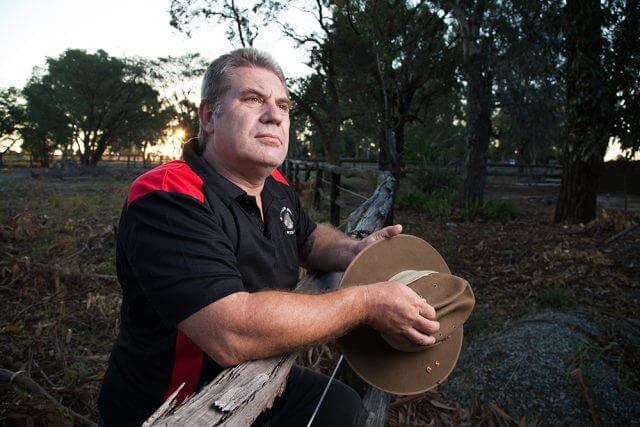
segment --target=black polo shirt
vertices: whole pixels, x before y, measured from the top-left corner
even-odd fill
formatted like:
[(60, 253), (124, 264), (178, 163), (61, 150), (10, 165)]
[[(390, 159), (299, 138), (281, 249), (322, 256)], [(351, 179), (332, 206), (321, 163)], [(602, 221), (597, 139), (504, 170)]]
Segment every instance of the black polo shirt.
[(261, 195), (264, 218), (263, 222), (254, 198), (218, 174), (197, 154), (195, 143), (185, 146), (184, 161), (174, 161), (155, 168), (136, 179), (132, 185), (119, 224), (116, 255), (117, 271), (123, 294), (119, 335), (113, 347), (98, 402), (101, 418), (108, 425), (140, 424), (184, 382), (178, 396), (179, 402), (213, 379), (222, 369), (175, 327), (178, 323), (216, 300), (238, 291), (254, 292), (265, 289), (291, 290), (298, 281), (298, 251), (316, 226), (302, 209), (296, 194), (277, 170), (266, 181)]

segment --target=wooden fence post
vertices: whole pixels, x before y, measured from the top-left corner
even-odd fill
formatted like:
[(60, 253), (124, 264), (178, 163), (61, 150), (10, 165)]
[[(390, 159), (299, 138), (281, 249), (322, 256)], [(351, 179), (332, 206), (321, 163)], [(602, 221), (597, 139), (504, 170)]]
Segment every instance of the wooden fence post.
[(317, 164), (315, 168), (316, 172), (316, 178), (314, 186), (314, 191), (313, 204), (315, 211), (320, 209), (321, 198), (322, 180), (322, 176), (323, 172)]
[(340, 222), (340, 208), (337, 203), (337, 199), (339, 195), (340, 175), (339, 173), (331, 172), (331, 182), (330, 205), (330, 220), (333, 225), (337, 227)]
[(312, 168), (311, 164), (307, 162), (305, 165), (305, 170), (304, 179), (305, 183), (309, 181)]

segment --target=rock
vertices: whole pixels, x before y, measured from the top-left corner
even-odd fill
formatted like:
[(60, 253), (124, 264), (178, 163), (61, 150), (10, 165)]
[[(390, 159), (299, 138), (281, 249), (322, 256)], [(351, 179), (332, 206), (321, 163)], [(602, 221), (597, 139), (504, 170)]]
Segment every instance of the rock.
[(569, 375), (572, 370), (580, 367), (602, 425), (640, 425), (640, 392), (630, 389), (620, 380), (617, 370), (604, 362), (594, 338), (601, 334), (596, 324), (578, 314), (547, 311), (527, 316), (507, 324), (501, 333), (486, 339), (466, 340), (456, 369), (439, 389), (446, 398), (457, 401), (464, 407), (470, 407), (474, 395), (485, 404), (494, 402), (517, 420), (524, 415), (528, 423), (540, 423), (546, 425), (591, 425), (591, 415), (579, 384)]

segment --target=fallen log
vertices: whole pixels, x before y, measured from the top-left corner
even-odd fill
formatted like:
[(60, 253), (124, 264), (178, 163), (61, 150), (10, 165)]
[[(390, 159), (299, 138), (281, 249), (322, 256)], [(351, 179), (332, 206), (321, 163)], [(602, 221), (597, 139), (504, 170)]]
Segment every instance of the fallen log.
[(41, 385), (36, 382), (24, 371), (20, 371), (14, 372), (7, 369), (0, 368), (0, 380), (21, 385), (31, 393), (42, 395), (57, 406), (61, 410), (69, 414), (75, 419), (83, 423), (92, 427), (97, 427), (97, 424), (92, 421), (87, 417), (78, 413), (63, 405), (55, 398), (44, 389)]
[(634, 231), (635, 230), (640, 227), (640, 221), (639, 223), (635, 223), (621, 231), (617, 233), (603, 242), (601, 246), (607, 246), (619, 239)]

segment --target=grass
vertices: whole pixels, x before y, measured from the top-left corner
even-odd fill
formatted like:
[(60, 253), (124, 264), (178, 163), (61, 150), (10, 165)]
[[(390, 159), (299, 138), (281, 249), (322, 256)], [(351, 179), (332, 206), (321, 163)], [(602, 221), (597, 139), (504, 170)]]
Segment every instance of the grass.
[(397, 196), (396, 201), (398, 208), (402, 209), (406, 208), (422, 210), (427, 212), (436, 217), (444, 219), (448, 219), (452, 216), (454, 209), (455, 194), (448, 190), (442, 189), (440, 190), (435, 190), (429, 194), (411, 191), (401, 192)]
[(434, 190), (430, 193), (425, 193), (414, 191), (401, 191), (396, 198), (397, 207), (401, 209), (414, 209), (423, 211), (428, 213), (434, 217), (447, 221), (451, 219), (457, 219), (463, 221), (472, 221), (479, 218), (501, 222), (505, 222), (516, 218), (520, 214), (515, 204), (505, 201), (498, 201), (492, 200), (482, 204), (475, 202), (471, 202), (458, 209), (455, 208), (456, 198), (456, 192), (447, 188)]
[(476, 305), (470, 317), (467, 321), (468, 326), (465, 330), (465, 334), (469, 337), (476, 336), (480, 336), (484, 334), (500, 330), (504, 325), (505, 319), (498, 312), (489, 307)]
[(514, 219), (518, 216), (519, 212), (515, 204), (505, 201), (501, 201), (491, 200), (486, 202), (482, 208), (482, 212), (483, 216), (489, 219), (495, 220), (503, 222), (509, 220)]
[(537, 297), (538, 306), (542, 308), (558, 309), (559, 308), (571, 307), (576, 303), (573, 294), (563, 285), (555, 284), (542, 289), (539, 293)]
[[(32, 179), (30, 174), (3, 173), (0, 181), (0, 296), (3, 300), (3, 309), (0, 315), (0, 367), (15, 371), (29, 369), (31, 378), (45, 387), (52, 383), (64, 392), (64, 404), (79, 413), (94, 414), (94, 402), (106, 364), (91, 359), (108, 353), (118, 331), (118, 317), (120, 290), (116, 281), (108, 278), (115, 274), (114, 254), (115, 250), (114, 226), (118, 219), (132, 177), (118, 179), (107, 177), (84, 179)], [(72, 419), (58, 408), (40, 405), (42, 397), (18, 392), (11, 386), (0, 384), (0, 400), (7, 404), (0, 406), (0, 418), (12, 420), (46, 419), (57, 425), (70, 424)]]
[[(28, 172), (22, 177), (10, 177), (0, 172), (0, 294), (4, 307), (0, 314), (0, 367), (15, 371), (30, 370), (30, 376), (66, 405), (95, 419), (95, 400), (106, 364), (103, 357), (108, 353), (118, 331), (119, 285), (114, 281), (92, 278), (86, 274), (115, 274), (113, 226), (118, 219), (131, 178), (120, 179), (101, 177), (88, 180), (33, 180)], [(550, 222), (551, 212), (524, 209), (521, 214), (505, 205), (474, 206), (466, 212), (469, 218), (509, 218), (519, 214), (519, 221), (502, 225), (496, 219), (484, 224), (468, 223), (449, 226), (435, 217), (426, 217), (416, 210), (426, 209), (457, 219), (462, 209), (448, 210), (454, 203), (444, 190), (427, 195), (419, 191), (399, 193), (397, 218), (410, 233), (424, 237), (440, 251), (454, 273), (471, 280), (478, 302), (464, 334), (478, 338), (501, 329), (506, 318), (530, 308), (577, 305), (614, 311), (631, 318), (638, 309), (624, 293), (627, 286), (635, 286), (635, 275), (620, 269), (618, 264), (597, 266), (585, 258), (555, 252), (554, 247), (591, 248), (593, 237), (583, 234), (560, 235), (561, 227)], [(30, 395), (14, 385), (0, 382), (0, 421), (11, 414), (24, 420), (48, 420), (55, 425), (71, 424), (73, 420), (47, 404), (41, 396)], [(612, 297), (599, 301), (580, 292), (582, 287), (567, 288), (558, 277), (570, 277), (573, 284), (579, 280), (592, 289), (608, 289)], [(616, 365), (622, 378), (634, 375), (630, 381), (637, 381), (637, 365), (614, 360), (609, 349), (601, 360)], [(320, 212), (307, 212), (316, 220), (328, 220), (326, 202)], [(60, 271), (37, 267), (36, 263), (60, 267)], [(591, 381), (592, 371), (585, 358), (587, 381)], [(549, 257), (552, 262), (541, 262), (541, 254)], [(611, 280), (603, 281), (599, 275), (606, 273)], [(547, 278), (542, 288), (537, 280)], [(55, 384), (51, 385), (39, 369)], [(524, 241), (535, 243), (517, 246)]]

